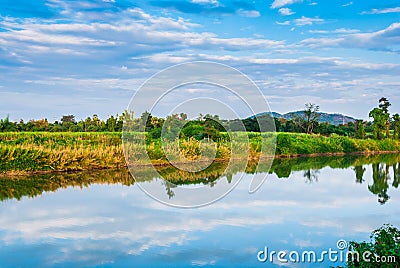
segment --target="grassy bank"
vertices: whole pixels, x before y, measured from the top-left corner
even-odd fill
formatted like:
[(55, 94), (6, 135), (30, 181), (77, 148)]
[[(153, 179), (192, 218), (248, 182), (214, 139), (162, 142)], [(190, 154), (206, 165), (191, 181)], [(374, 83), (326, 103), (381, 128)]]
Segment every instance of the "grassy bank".
[(342, 136), (334, 135), (327, 137), (319, 135), (298, 134), (290, 133), (277, 133), (277, 139), (276, 154), (289, 156), (292, 155), (325, 154), (334, 153), (375, 152), (384, 152), (386, 151), (391, 152), (400, 151), (400, 141), (398, 140), (387, 139), (383, 140), (363, 139), (356, 139)]
[(0, 171), (13, 171), (64, 170), (78, 170), (106, 168), (112, 168), (126, 165), (125, 164), (121, 142), (121, 135), (117, 133), (51, 133), (47, 132), (37, 133), (23, 133), (0, 133)]
[[(121, 133), (73, 133), (23, 132), (21, 133), (0, 133), (0, 172), (37, 171), (58, 171), (115, 168), (125, 166), (126, 163), (122, 146)], [(327, 137), (316, 135), (285, 133), (278, 133), (276, 137), (277, 144), (276, 153), (282, 156), (294, 156), (298, 155), (348, 153), (361, 152), (365, 153), (389, 151), (400, 151), (400, 142), (393, 140), (361, 140), (338, 136)], [(203, 151), (215, 151), (216, 158), (221, 160), (230, 158), (233, 151), (237, 151), (236, 157), (247, 157), (256, 158), (261, 150), (261, 138), (259, 133), (249, 133), (250, 140), (247, 144), (247, 133), (235, 133), (239, 136), (234, 145), (225, 139), (217, 141), (216, 145), (202, 143)], [(170, 142), (166, 148), (169, 154), (175, 157), (172, 161), (197, 160), (201, 158), (200, 142), (194, 139)], [(160, 140), (149, 140), (146, 146), (147, 153), (153, 162), (157, 164), (162, 164), (166, 162), (166, 157), (162, 149)], [(133, 164), (144, 164), (139, 160), (143, 155), (145, 145), (138, 144), (133, 140), (130, 144), (130, 159)], [(263, 138), (268, 141), (272, 141), (275, 137), (267, 132)], [(178, 145), (181, 149), (182, 154), (179, 154)]]

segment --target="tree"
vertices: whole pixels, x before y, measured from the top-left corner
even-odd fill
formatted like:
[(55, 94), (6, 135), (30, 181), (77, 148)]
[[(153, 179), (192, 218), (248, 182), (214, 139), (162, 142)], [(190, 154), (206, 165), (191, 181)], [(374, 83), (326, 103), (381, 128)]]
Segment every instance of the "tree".
[[(349, 245), (349, 251), (354, 251), (358, 253), (359, 258), (349, 258), (347, 261), (347, 267), (351, 268), (356, 267), (362, 267), (369, 268), (380, 267), (395, 268), (400, 266), (398, 266), (400, 259), (400, 230), (393, 226), (388, 224), (384, 224), (383, 226), (376, 230), (371, 233), (370, 238), (371, 242), (362, 242), (350, 241)], [(379, 259), (384, 256), (385, 257), (394, 256), (395, 260), (394, 262), (379, 263), (383, 259)], [(368, 256), (368, 259), (363, 258), (363, 256)], [(369, 251), (369, 254), (363, 254)]]
[(376, 139), (382, 139), (383, 137), (382, 132), (386, 127), (386, 118), (384, 113), (382, 109), (378, 108), (375, 108), (369, 112), (369, 117), (373, 118), (373, 124), (372, 126), (373, 130), (373, 134)]
[(315, 104), (310, 103), (306, 103), (308, 104), (305, 104), (305, 108), (303, 111), (302, 115), (297, 115), (293, 116), (293, 120), (298, 126), (302, 128), (304, 132), (308, 134), (312, 134), (314, 130), (314, 129), (318, 124), (320, 116), (319, 111), (319, 106)]
[(355, 132), (355, 137), (359, 139), (363, 139), (365, 136), (365, 131), (364, 124), (363, 120), (356, 120), (355, 129), (356, 129)]
[(400, 116), (399, 114), (395, 114), (394, 116), (393, 114), (393, 118), (394, 134), (394, 138), (400, 139)]
[(75, 120), (75, 116), (73, 115), (63, 115), (60, 121), (62, 122), (61, 126), (62, 131), (71, 131), (73, 130), (72, 126), (76, 123)]
[(379, 108), (383, 111), (385, 122), (386, 134), (386, 138), (389, 138), (390, 136), (389, 130), (390, 128), (390, 115), (388, 110), (391, 105), (387, 98), (383, 97), (380, 99), (379, 100)]
[(317, 126), (320, 116), (319, 112), (318, 114), (319, 108), (320, 107), (316, 105), (311, 103), (309, 103), (305, 105), (305, 107), (304, 114), (306, 119), (307, 133), (310, 134), (312, 133), (315, 126), (316, 124)]
[(9, 131), (15, 131), (17, 128), (16, 124), (12, 122), (9, 120), (9, 116), (8, 116), (3, 120), (4, 119), (0, 119), (0, 131), (4, 132)]
[(120, 117), (119, 119), (119, 123), (118, 123), (122, 130), (122, 124), (125, 131), (133, 131), (135, 126), (134, 112), (132, 111), (124, 110), (124, 111)]
[(63, 124), (66, 123), (75, 123), (75, 116), (73, 115), (63, 115), (61, 119), (61, 121)]
[(107, 130), (111, 132), (115, 131), (117, 126), (117, 118), (115, 118), (112, 116), (110, 116), (106, 121), (105, 125)]

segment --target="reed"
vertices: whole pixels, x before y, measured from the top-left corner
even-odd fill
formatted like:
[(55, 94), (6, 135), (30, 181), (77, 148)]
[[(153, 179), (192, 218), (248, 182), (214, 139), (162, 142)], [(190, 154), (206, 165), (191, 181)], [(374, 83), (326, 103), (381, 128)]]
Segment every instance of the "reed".
[[(199, 141), (193, 138), (165, 142), (164, 147), (160, 139), (143, 141), (143, 133), (133, 133), (125, 134), (124, 139), (130, 141), (125, 144), (125, 148), (128, 152), (128, 164), (145, 164), (148, 158), (157, 164), (165, 164), (167, 159), (178, 162), (193, 161), (205, 157), (221, 159), (238, 158), (258, 159), (261, 152), (272, 156), (275, 151), (275, 138), (276, 140), (276, 154), (284, 156), (290, 156), (314, 154), (326, 154), (363, 152), (367, 153), (387, 151), (400, 151), (400, 141), (388, 139), (384, 140), (356, 139), (335, 135), (328, 137), (323, 136), (291, 133), (262, 133), (254, 133), (236, 132), (233, 139), (224, 138), (213, 142)], [(0, 172), (19, 171), (64, 171), (115, 168), (121, 167), (126, 165), (122, 141), (122, 134), (114, 132), (91, 133), (67, 132), (56, 133), (44, 132), (11, 132), (9, 133), (0, 133)]]

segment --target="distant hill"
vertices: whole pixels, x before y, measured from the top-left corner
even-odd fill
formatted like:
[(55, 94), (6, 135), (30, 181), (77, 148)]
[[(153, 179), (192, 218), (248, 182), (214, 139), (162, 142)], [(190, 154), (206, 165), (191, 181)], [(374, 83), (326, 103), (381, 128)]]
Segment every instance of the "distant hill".
[[(355, 118), (336, 113), (334, 114), (319, 112), (320, 116), (320, 122), (326, 122), (330, 124), (337, 125), (346, 124), (350, 122), (355, 122), (356, 120)], [(258, 114), (255, 116), (261, 116), (265, 114), (271, 114), (276, 118), (283, 118), (289, 120), (291, 120), (293, 116), (301, 116), (303, 115), (303, 111), (294, 111), (296, 112), (291, 112), (284, 114), (280, 114), (275, 112), (269, 113), (267, 112)]]

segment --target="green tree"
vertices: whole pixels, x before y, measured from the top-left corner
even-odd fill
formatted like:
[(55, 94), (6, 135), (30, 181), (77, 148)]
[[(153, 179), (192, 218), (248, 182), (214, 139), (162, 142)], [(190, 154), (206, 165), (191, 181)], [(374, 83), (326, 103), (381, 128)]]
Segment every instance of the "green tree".
[(361, 139), (365, 138), (365, 131), (364, 124), (363, 120), (356, 120), (355, 129), (355, 137)]
[(114, 116), (110, 116), (106, 121), (105, 125), (107, 130), (107, 131), (114, 132), (116, 130), (117, 124), (117, 118), (114, 118)]
[(374, 109), (370, 111), (369, 116), (371, 118), (373, 118), (373, 123), (372, 127), (373, 131), (373, 134), (376, 139), (381, 139), (383, 138), (382, 131), (384, 131), (386, 127), (386, 118), (384, 112), (379, 108), (374, 108)]
[[(399, 267), (400, 257), (400, 230), (393, 226), (388, 224), (386, 224), (374, 231), (370, 236), (370, 242), (359, 242), (351, 241), (350, 243), (349, 250), (357, 252), (359, 257), (358, 259), (349, 258), (347, 261), (347, 267), (351, 268), (356, 267), (373, 268), (378, 267), (395, 268)], [(377, 259), (378, 255), (380, 258), (385, 257), (394, 256), (395, 258), (394, 262), (378, 263), (382, 259)], [(367, 251), (371, 254), (365, 254), (369, 259), (365, 259), (361, 256)]]
[(390, 128), (390, 115), (389, 110), (388, 110), (391, 105), (387, 98), (383, 97), (380, 99), (379, 100), (379, 107), (382, 111), (384, 115), (385, 125), (386, 134), (386, 138), (389, 138), (390, 136), (389, 130)]
[(0, 131), (3, 132), (9, 131), (13, 131), (17, 130), (17, 125), (9, 120), (9, 116), (8, 116), (3, 120), (4, 119), (0, 119)]
[(119, 119), (119, 123), (118, 123), (122, 130), (122, 124), (125, 131), (131, 131), (135, 130), (136, 125), (137, 127), (134, 117), (134, 112), (132, 111), (124, 110), (124, 111), (120, 117)]
[(396, 139), (400, 139), (400, 116), (399, 114), (395, 114), (394, 116), (393, 114), (393, 120), (394, 134), (394, 138)]

